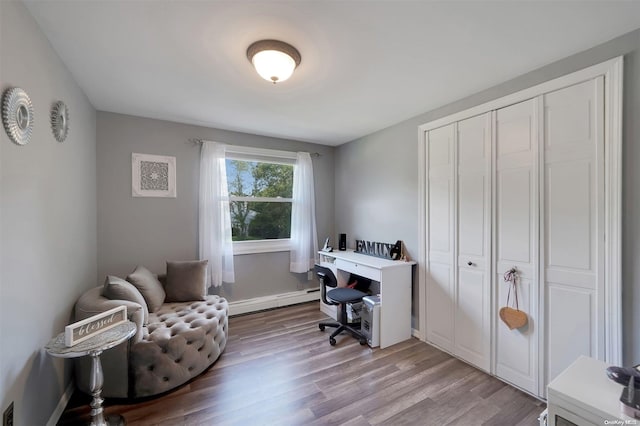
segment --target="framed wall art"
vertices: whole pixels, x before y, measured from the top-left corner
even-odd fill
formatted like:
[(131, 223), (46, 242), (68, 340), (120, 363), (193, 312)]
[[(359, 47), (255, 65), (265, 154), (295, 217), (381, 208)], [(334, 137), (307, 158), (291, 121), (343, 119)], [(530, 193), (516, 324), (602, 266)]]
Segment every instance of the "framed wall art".
[(176, 189), (176, 157), (144, 154), (136, 153), (132, 153), (132, 197), (161, 197), (174, 198), (177, 196)]

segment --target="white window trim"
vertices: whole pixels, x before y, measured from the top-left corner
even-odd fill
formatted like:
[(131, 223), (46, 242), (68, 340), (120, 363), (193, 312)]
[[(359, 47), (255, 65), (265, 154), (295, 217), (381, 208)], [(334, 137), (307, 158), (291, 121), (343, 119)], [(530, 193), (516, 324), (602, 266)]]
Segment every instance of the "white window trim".
[(233, 251), (234, 255), (241, 255), (262, 253), (290, 251), (290, 239), (269, 239), (265, 240), (258, 240), (236, 241), (233, 242)]
[[(281, 164), (295, 165), (297, 154), (296, 152), (267, 149), (239, 146), (227, 145), (226, 149), (225, 158), (230, 159), (248, 161), (257, 161)], [(233, 241), (233, 252), (234, 256), (252, 254), (291, 251), (291, 246), (290, 239), (267, 239), (261, 240)], [(293, 202), (293, 198), (273, 198), (229, 196), (229, 201), (270, 202)]]
[(263, 197), (241, 196), (229, 196), (229, 201), (252, 202), (279, 202), (286, 203), (284, 202), (292, 203), (294, 198), (272, 197)]

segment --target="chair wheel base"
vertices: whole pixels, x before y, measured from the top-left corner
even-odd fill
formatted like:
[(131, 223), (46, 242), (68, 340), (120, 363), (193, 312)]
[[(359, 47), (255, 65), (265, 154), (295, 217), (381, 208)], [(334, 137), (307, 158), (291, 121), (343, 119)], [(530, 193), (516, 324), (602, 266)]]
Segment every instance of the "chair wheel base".
[(319, 330), (322, 331), (326, 330), (325, 329), (325, 326), (320, 324), (319, 326)]
[(331, 346), (335, 346), (336, 345), (336, 341), (332, 336), (329, 340)]
[(359, 341), (360, 345), (365, 345), (367, 344), (367, 340), (365, 339), (360, 339)]

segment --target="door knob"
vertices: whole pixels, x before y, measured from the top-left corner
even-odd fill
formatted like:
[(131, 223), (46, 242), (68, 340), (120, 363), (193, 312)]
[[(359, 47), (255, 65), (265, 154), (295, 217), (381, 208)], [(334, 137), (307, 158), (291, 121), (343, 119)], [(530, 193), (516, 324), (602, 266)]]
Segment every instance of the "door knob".
[(467, 264), (469, 266), (474, 266), (474, 263), (470, 261), (468, 261)]

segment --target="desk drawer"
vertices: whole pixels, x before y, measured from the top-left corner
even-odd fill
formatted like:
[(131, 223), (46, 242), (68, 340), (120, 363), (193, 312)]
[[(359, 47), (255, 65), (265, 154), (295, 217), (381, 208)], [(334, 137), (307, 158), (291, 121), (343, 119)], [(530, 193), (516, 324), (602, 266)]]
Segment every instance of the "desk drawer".
[(340, 259), (336, 259), (336, 267), (338, 270), (342, 270), (350, 272), (379, 282), (381, 279), (381, 274), (380, 270), (363, 265), (354, 262), (350, 262)]

